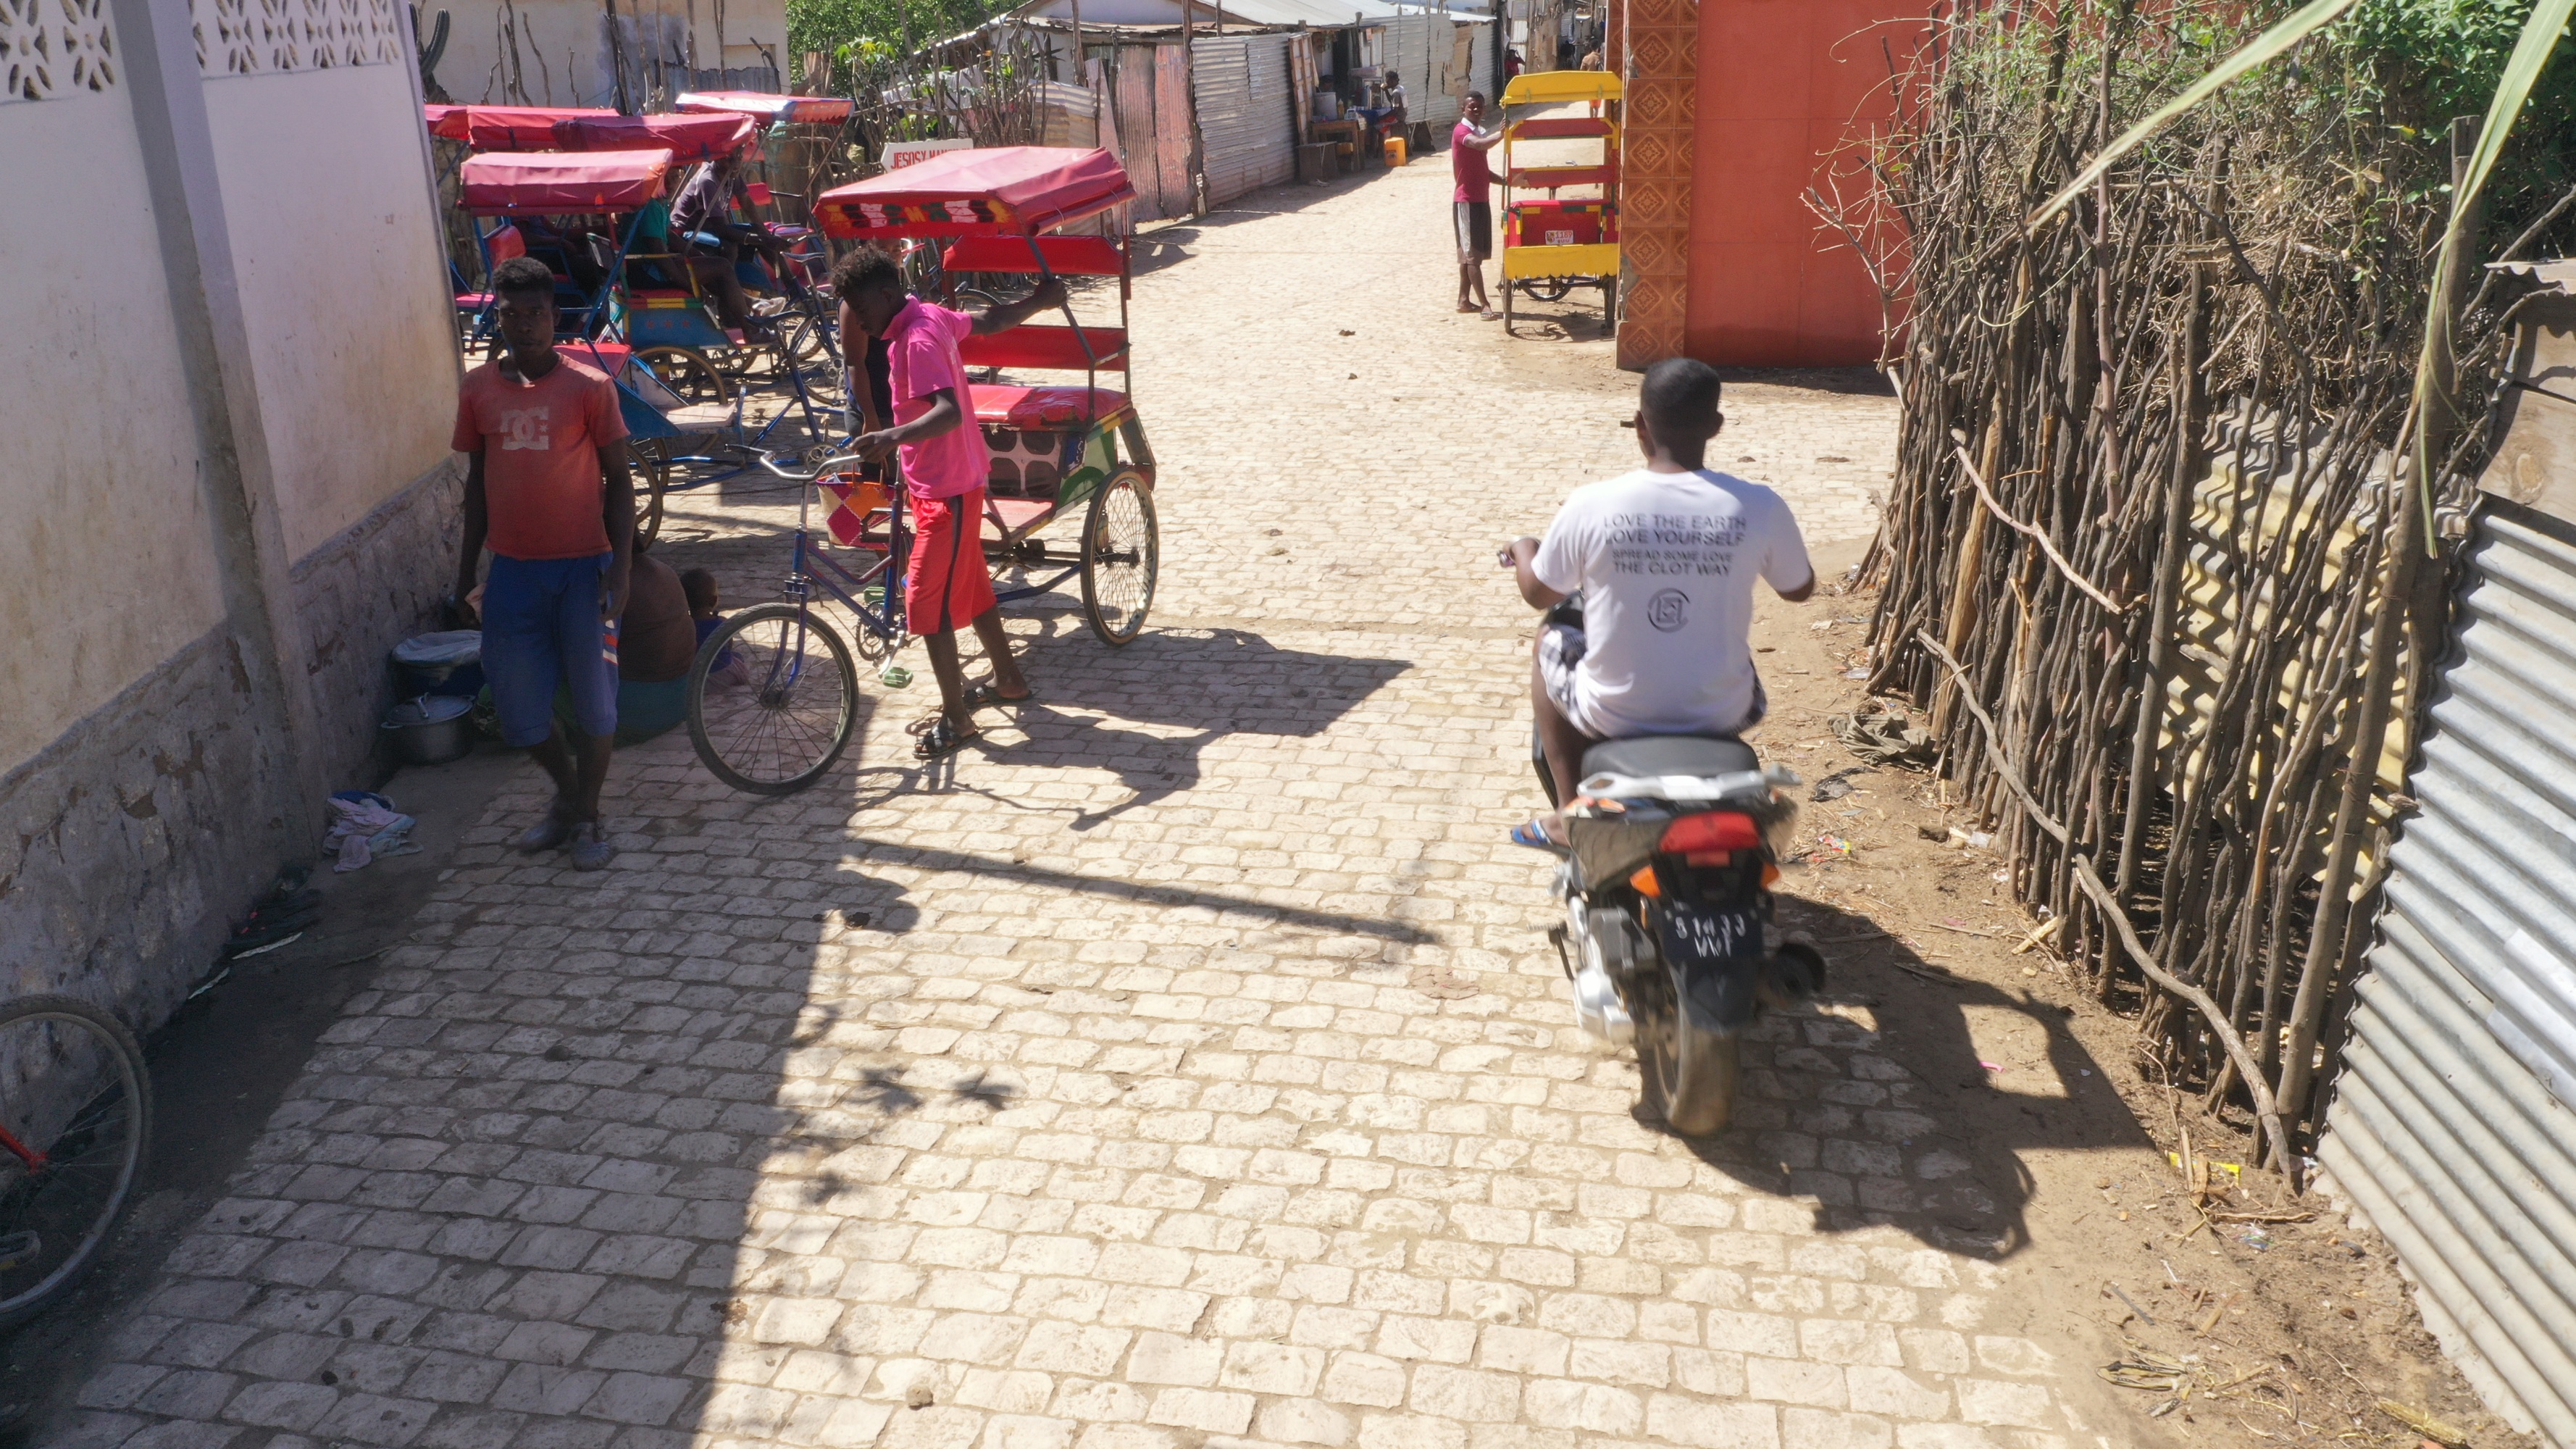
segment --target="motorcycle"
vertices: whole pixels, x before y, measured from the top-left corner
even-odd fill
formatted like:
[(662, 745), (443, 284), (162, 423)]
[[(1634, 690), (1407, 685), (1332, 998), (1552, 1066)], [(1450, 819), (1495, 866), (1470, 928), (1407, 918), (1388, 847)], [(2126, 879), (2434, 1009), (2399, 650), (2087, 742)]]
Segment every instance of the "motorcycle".
[[(1825, 986), (1826, 962), (1812, 945), (1778, 938), (1771, 887), (1779, 877), (1778, 858), (1794, 833), (1796, 775), (1781, 766), (1764, 767), (1753, 748), (1730, 736), (1657, 736), (1604, 742), (1586, 751), (1575, 800), (1561, 801), (1534, 731), (1531, 756), (1543, 788), (1565, 822), (1567, 836), (1554, 884), (1566, 918), (1548, 932), (1574, 988), (1578, 1022), (1595, 1039), (1637, 1049), (1646, 1103), (1677, 1134), (1694, 1138), (1722, 1132), (1733, 1118), (1743, 1038), (1765, 1009), (1782, 1009), (1812, 997)], [(1548, 620), (1581, 624), (1579, 598), (1552, 608)]]

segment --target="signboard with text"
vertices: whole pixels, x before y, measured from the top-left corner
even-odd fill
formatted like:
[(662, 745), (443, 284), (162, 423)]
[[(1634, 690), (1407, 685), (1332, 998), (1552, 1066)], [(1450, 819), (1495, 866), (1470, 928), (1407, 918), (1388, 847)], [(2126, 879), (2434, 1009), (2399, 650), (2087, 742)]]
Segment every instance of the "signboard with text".
[(974, 143), (967, 139), (945, 139), (941, 140), (899, 141), (886, 143), (881, 156), (881, 166), (889, 172), (919, 163), (934, 155), (953, 150), (974, 149)]

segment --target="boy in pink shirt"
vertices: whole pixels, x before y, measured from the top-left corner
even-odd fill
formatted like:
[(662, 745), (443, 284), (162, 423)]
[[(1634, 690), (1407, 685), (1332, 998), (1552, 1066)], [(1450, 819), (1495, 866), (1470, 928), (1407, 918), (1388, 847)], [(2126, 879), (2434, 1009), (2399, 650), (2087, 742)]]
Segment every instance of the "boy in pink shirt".
[[(922, 637), (941, 693), (942, 710), (916, 743), (916, 755), (927, 760), (953, 753), (980, 735), (973, 713), (987, 704), (1025, 701), (1032, 693), (1011, 653), (982, 551), (981, 529), (990, 463), (957, 344), (965, 335), (1001, 332), (1064, 300), (1062, 284), (1052, 279), (1029, 298), (973, 316), (909, 296), (893, 256), (871, 244), (846, 255), (833, 269), (843, 337), (881, 338), (888, 344), (894, 414), (892, 424), (857, 437), (852, 448), (880, 462), (891, 454), (899, 463), (915, 525), (904, 595), (909, 630)], [(967, 687), (954, 631), (961, 623), (971, 623), (993, 668), (993, 678)]]

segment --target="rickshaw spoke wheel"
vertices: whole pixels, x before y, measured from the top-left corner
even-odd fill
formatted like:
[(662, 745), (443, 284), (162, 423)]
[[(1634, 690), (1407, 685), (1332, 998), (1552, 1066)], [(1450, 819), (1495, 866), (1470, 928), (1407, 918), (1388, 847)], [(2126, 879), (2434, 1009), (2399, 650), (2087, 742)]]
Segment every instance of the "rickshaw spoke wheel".
[(1084, 520), (1081, 549), (1081, 575), (1084, 610), (1093, 631), (1106, 643), (1116, 647), (1131, 642), (1140, 632), (1151, 603), (1158, 569), (1158, 542), (1155, 510), (1142, 473), (1130, 466), (1111, 475), (1092, 496)]
[(802, 380), (806, 394), (816, 406), (838, 409), (846, 406), (844, 370), (831, 343), (828, 325), (815, 313), (795, 312), (780, 333), (779, 368), (792, 369)]
[(664, 518), (665, 500), (671, 473), (669, 439), (632, 439), (629, 444), (630, 466), (637, 495), (637, 506), (634, 539), (636, 548), (649, 547), (655, 540)]
[(806, 787), (826, 773), (845, 750), (858, 722), (860, 693), (857, 669), (846, 641), (816, 613), (792, 602), (763, 605), (737, 613), (701, 646), (688, 678), (688, 720), (693, 746), (710, 772), (737, 790), (766, 795), (788, 794)]
[[(638, 348), (632, 359), (678, 402), (666, 415), (685, 438), (713, 439), (730, 426), (734, 389), (712, 359), (698, 349), (668, 344)], [(663, 440), (674, 456), (685, 450), (675, 445), (680, 440)]]

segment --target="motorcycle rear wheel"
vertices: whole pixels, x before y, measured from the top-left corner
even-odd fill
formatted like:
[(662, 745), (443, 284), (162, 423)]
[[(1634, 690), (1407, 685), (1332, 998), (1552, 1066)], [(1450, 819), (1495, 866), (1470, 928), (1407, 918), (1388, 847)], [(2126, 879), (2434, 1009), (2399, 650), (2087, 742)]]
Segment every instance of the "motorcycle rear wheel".
[(1695, 1138), (1718, 1134), (1729, 1126), (1739, 1078), (1741, 1034), (1711, 1031), (1690, 1024), (1686, 1008), (1675, 1007), (1638, 1024), (1636, 1040), (1646, 1103), (1676, 1135)]

